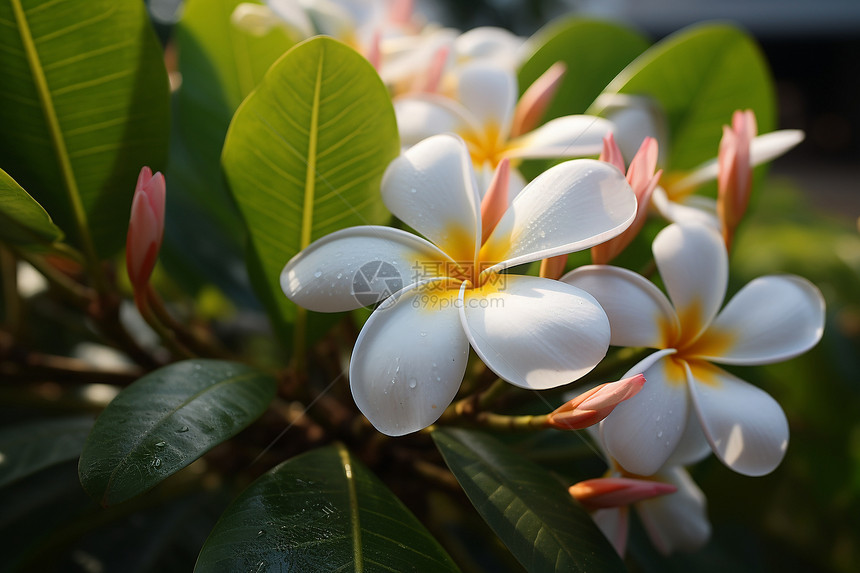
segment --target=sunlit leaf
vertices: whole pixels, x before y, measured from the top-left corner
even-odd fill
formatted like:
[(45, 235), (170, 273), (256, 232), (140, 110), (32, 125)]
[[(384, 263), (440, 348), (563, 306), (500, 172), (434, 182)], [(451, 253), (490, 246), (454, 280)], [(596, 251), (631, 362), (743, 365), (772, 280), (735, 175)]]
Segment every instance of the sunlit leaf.
[(350, 571), (445, 572), (459, 570), (438, 543), (392, 492), (342, 446), (336, 445), (308, 452), (281, 464), (258, 479), (235, 500), (222, 516), (203, 547), (195, 569), (197, 573), (228, 571)]
[[(222, 163), (233, 195), (240, 208), (250, 235), (249, 267), (257, 291), (279, 331), (288, 338), (291, 330), (285, 325), (304, 322), (304, 312), (283, 296), (278, 279), (285, 264), (313, 240), (347, 226), (384, 223), (388, 217), (378, 188), (383, 171), (400, 150), (392, 103), (387, 91), (370, 63), (349, 47), (328, 37), (317, 37), (297, 45), (271, 67), (259, 87), (244, 102), (233, 119), (224, 146)], [(304, 333), (296, 333), (296, 339), (303, 340)]]
[(0, 240), (21, 246), (28, 246), (38, 244), (49, 244), (59, 240), (63, 237), (63, 233), (52, 221), (48, 213), (23, 189), (4, 171), (0, 168)]
[[(677, 32), (651, 47), (620, 73), (606, 89), (605, 93), (650, 95), (663, 107), (669, 123), (669, 141), (660, 144), (668, 147), (667, 166), (673, 170), (690, 169), (715, 156), (722, 133), (722, 126), (730, 123), (733, 111), (740, 109), (754, 109), (761, 133), (772, 131), (774, 123), (774, 91), (768, 65), (754, 39), (739, 28), (721, 24), (695, 25)], [(599, 112), (600, 108), (593, 106), (590, 112)]]
[(624, 565), (613, 548), (585, 510), (571, 498), (565, 487), (546, 470), (518, 455), (489, 435), (462, 429), (442, 428), (433, 432), (433, 437), (447, 464), (480, 514), (519, 561), (531, 572), (564, 572), (625, 571)]
[(539, 31), (531, 41), (537, 47), (517, 73), (521, 93), (552, 65), (560, 61), (566, 65), (566, 73), (545, 115), (544, 120), (566, 115), (583, 113), (613, 78), (628, 64), (649, 46), (649, 42), (640, 34), (631, 29), (614, 23), (573, 17), (564, 20), (554, 21)]
[(84, 446), (79, 465), (81, 483), (89, 494), (106, 506), (121, 502), (147, 490), (201, 456), (214, 446), (233, 436), (261, 415), (274, 396), (276, 381), (272, 376), (242, 364), (212, 360), (189, 360), (164, 367), (143, 377), (122, 391), (99, 416)]
[(80, 454), (85, 440), (93, 424), (93, 419), (86, 417), (43, 420), (5, 427), (0, 432), (0, 487), (20, 479), (52, 465), (77, 458)]
[(161, 48), (153, 32), (144, 4), (138, 0), (92, 0), (85, 2), (59, 2), (52, 0), (12, 0), (0, 4), (0, 67), (3, 71), (3, 87), (0, 91), (0, 165), (48, 211), (73, 244), (86, 248), (90, 234), (95, 248), (103, 257), (115, 253), (124, 243), (134, 185), (142, 164), (163, 169), (167, 148), (169, 123), (168, 86)]

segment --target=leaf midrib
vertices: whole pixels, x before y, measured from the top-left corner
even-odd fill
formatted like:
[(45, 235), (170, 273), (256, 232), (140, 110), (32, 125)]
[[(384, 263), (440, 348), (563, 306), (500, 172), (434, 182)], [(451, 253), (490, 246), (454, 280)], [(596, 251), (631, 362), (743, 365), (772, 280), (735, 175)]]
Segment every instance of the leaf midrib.
[(361, 529), (358, 503), (354, 472), (352, 466), (349, 453), (343, 445), (339, 443), (338, 451), (344, 471), (344, 475), (347, 485), (349, 499), (350, 519), (352, 531), (353, 543), (354, 571), (357, 573), (362, 573), (363, 569), (363, 565)]
[(22, 5), (20, 0), (10, 0), (16, 20), (23, 47), (42, 108), (68, 197), (70, 201), (78, 228), (78, 237), (83, 243), (85, 252), (94, 254), (95, 250), (88, 232), (87, 216), (85, 212), (59, 121), (41, 61)]

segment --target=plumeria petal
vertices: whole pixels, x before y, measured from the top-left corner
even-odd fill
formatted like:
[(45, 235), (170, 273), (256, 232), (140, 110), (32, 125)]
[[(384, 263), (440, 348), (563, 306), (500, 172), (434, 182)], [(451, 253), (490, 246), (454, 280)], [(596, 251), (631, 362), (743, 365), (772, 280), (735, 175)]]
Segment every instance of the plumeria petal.
[(688, 374), (683, 362), (674, 360), (671, 355), (675, 350), (665, 350), (654, 353), (632, 368), (624, 377), (639, 373), (643, 373), (647, 381), (642, 390), (634, 397), (621, 403), (601, 424), (601, 439), (609, 455), (613, 458), (628, 472), (644, 476), (652, 475), (663, 465), (680, 441), (687, 418), (688, 403), (686, 381)]
[(604, 309), (610, 321), (612, 335), (611, 344), (615, 346), (665, 348), (676, 338), (678, 331), (678, 320), (674, 310), (665, 295), (652, 283), (640, 275), (629, 270), (618, 267), (598, 265), (591, 265), (577, 268), (563, 276), (560, 280), (593, 294)]
[(629, 527), (629, 508), (625, 507), (605, 509), (598, 510), (592, 513), (592, 518), (606, 537), (612, 544), (618, 554), (622, 556), (625, 554)]
[(524, 39), (503, 28), (484, 26), (471, 29), (459, 35), (455, 41), (455, 47), (457, 55), (467, 59), (493, 62), (498, 65), (507, 64), (512, 70), (517, 66), (516, 55), (524, 43)]
[(483, 362), (500, 377), (517, 386), (533, 389), (553, 388), (573, 381), (587, 373), (605, 356), (609, 342), (609, 324), (603, 311), (591, 295), (577, 288), (555, 281), (528, 276), (504, 275), (498, 278), (498, 282), (476, 289), (464, 290), (463, 304), (460, 310), (463, 326), (474, 349)]
[(699, 462), (707, 457), (713, 452), (710, 444), (706, 438), (697, 414), (694, 408), (690, 407), (688, 410), (688, 416), (684, 432), (677, 446), (665, 463), (665, 466), (687, 466)]
[(615, 128), (610, 121), (595, 116), (581, 115), (571, 115), (552, 119), (540, 127), (510, 142), (506, 155), (512, 158), (554, 158), (583, 156), (599, 154), (602, 148), (602, 139)]
[(706, 362), (697, 362), (690, 363), (692, 375), (690, 386), (691, 396), (706, 436), (718, 458), (736, 472), (751, 476), (760, 476), (769, 473), (779, 465), (786, 452), (789, 434), (787, 419), (778, 403), (766, 392)]
[(667, 291), (676, 311), (684, 340), (691, 341), (706, 328), (716, 314), (724, 299), (728, 278), (728, 258), (722, 238), (715, 230), (703, 225), (673, 224), (663, 229), (656, 237), (652, 246), (656, 262)]
[[(756, 136), (752, 141), (750, 147), (750, 162), (753, 167), (772, 160), (782, 155), (803, 141), (804, 137), (804, 132), (800, 130), (779, 130), (765, 134)], [(674, 184), (673, 188), (680, 191), (696, 188), (704, 183), (715, 180), (718, 173), (718, 160), (714, 158), (703, 163), (694, 169), (687, 175)]]
[(458, 99), (482, 127), (482, 131), (495, 128), (500, 136), (506, 140), (508, 136), (518, 95), (516, 78), (512, 70), (497, 66), (476, 63), (467, 65), (461, 69), (458, 79)]
[(696, 195), (687, 196), (681, 201), (670, 200), (665, 190), (658, 185), (654, 190), (651, 196), (651, 202), (663, 218), (674, 223), (684, 223), (703, 224), (719, 230), (720, 224), (716, 212), (716, 202), (713, 198)]
[(481, 236), (480, 221), (480, 201), (468, 151), (463, 141), (454, 136), (445, 134), (431, 137), (420, 142), (409, 149), (390, 164), (383, 177), (381, 191), (384, 202), (393, 214), (422, 234), (457, 261), (474, 261)]
[(457, 291), (445, 291), (443, 281), (427, 281), (406, 288), (388, 299), (375, 310), (362, 329), (355, 344), (350, 365), (350, 385), (357, 407), (380, 432), (392, 436), (402, 435), (423, 429), (436, 421), (457, 393), (465, 373), (469, 347), (455, 304), (427, 306), (431, 297), (453, 293), (453, 299), (445, 298), (435, 300), (457, 300)]
[(319, 312), (336, 312), (355, 309), (378, 302), (405, 285), (413, 283), (436, 270), (441, 274), (453, 263), (443, 252), (427, 241), (410, 233), (390, 227), (374, 226), (364, 226), (344, 229), (330, 234), (316, 241), (288, 262), (280, 275), (280, 284), (287, 297), (300, 306)]
[(658, 550), (665, 555), (678, 551), (693, 551), (702, 547), (710, 537), (711, 527), (707, 517), (705, 496), (682, 467), (671, 467), (660, 472), (657, 477), (677, 488), (676, 493), (640, 502), (635, 505), (637, 513), (650, 538)]
[(594, 160), (581, 159), (562, 163), (551, 168), (534, 179), (516, 198), (481, 249), (482, 260), (495, 263), (495, 270), (587, 248), (616, 236), (632, 223), (636, 210), (636, 199), (623, 174), (611, 165)]
[(660, 103), (649, 97), (615, 93), (606, 93), (599, 96), (595, 101), (593, 107), (601, 116), (610, 120), (615, 126), (615, 138), (624, 158), (630, 161), (646, 137), (651, 137), (664, 144), (659, 153), (664, 156), (668, 137), (668, 123)]
[[(231, 24), (244, 31), (256, 36), (266, 35), (274, 26), (286, 26), (297, 38), (305, 38), (312, 34), (312, 30), (309, 26), (309, 22), (301, 9), (296, 9), (304, 19), (292, 25), (284, 21), (267, 6), (259, 4), (243, 2), (236, 6), (231, 15)], [(308, 27), (304, 26), (307, 20)]]
[(780, 130), (757, 136), (752, 140), (750, 150), (750, 156), (751, 164), (754, 166), (770, 161), (782, 155), (803, 141), (805, 136), (803, 130), (789, 129), (787, 130)]
[(514, 117), (510, 135), (516, 137), (532, 130), (538, 126), (561, 84), (566, 71), (566, 63), (559, 61), (550, 66), (542, 75), (529, 86), (520, 98), (515, 108)]
[(458, 132), (472, 125), (465, 109), (447, 98), (432, 94), (417, 94), (398, 98), (393, 102), (402, 146), (407, 147), (414, 145), (422, 140), (434, 135), (446, 132)]
[(281, 19), (284, 25), (300, 38), (308, 38), (315, 34), (314, 26), (303, 6), (293, 0), (267, 0), (266, 5), (277, 17)]
[(820, 291), (806, 279), (794, 276), (767, 276), (758, 278), (749, 283), (733, 297), (707, 330), (686, 353), (719, 363), (745, 365), (755, 365), (783, 361), (801, 354), (817, 344), (823, 333), (825, 313), (825, 303)]
[(509, 206), (508, 194), (510, 185), (510, 161), (505, 157), (499, 164), (487, 190), (481, 201), (480, 221), (481, 225), (481, 243), (487, 238)]

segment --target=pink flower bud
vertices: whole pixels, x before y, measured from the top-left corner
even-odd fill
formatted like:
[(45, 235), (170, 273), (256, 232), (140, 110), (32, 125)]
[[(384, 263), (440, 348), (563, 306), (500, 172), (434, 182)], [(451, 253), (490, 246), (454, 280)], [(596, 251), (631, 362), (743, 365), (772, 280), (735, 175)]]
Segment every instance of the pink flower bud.
[(548, 278), (555, 280), (559, 279), (564, 273), (568, 257), (567, 253), (562, 255), (559, 255), (542, 260), (539, 272), (539, 277)]
[(162, 241), (164, 226), (166, 186), (164, 176), (158, 171), (154, 176), (149, 167), (143, 167), (138, 179), (132, 204), (126, 247), (126, 262), (128, 274), (135, 291), (146, 285), (153, 270)]
[(508, 158), (503, 158), (498, 165), (488, 189), (481, 203), (482, 243), (487, 239), (507, 209), (508, 207), (508, 192), (510, 177), (510, 162)]
[(752, 180), (751, 144), (756, 135), (757, 129), (754, 113), (750, 110), (743, 111), (738, 110), (733, 113), (731, 128), (725, 125), (718, 153), (718, 168), (717, 177), (718, 189), (717, 210), (727, 248), (731, 245), (734, 231), (745, 213), (751, 192)]
[(529, 86), (520, 99), (515, 109), (510, 135), (513, 138), (533, 130), (539, 123), (553, 99), (566, 72), (566, 65), (562, 62), (556, 62), (536, 80)]
[[(650, 137), (646, 137), (628, 167), (626, 177), (637, 199), (637, 211), (633, 222), (624, 232), (610, 240), (591, 248), (592, 260), (594, 264), (606, 264), (623, 251), (632, 241), (641, 230), (647, 218), (649, 205), (651, 196), (662, 174), (662, 169), (655, 172), (658, 155), (658, 148), (657, 141)], [(611, 133), (604, 138), (604, 147), (599, 159), (608, 162), (624, 172), (624, 164), (621, 152)]]
[(615, 382), (603, 384), (588, 391), (567, 402), (549, 415), (547, 425), (561, 430), (579, 430), (593, 425), (606, 418), (619, 403), (636, 395), (641, 389), (645, 382), (645, 378), (641, 373), (631, 377)]
[(569, 493), (588, 510), (593, 510), (625, 506), (630, 504), (675, 492), (677, 489), (674, 485), (650, 480), (626, 478), (598, 478), (588, 480), (575, 484), (569, 488)]

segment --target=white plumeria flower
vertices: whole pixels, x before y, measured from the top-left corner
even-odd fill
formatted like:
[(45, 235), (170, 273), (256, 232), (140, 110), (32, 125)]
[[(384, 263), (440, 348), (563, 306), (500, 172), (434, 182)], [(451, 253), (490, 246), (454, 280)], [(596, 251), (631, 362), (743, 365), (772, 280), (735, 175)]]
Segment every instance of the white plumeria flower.
[[(495, 169), (502, 159), (509, 158), (514, 168), (521, 159), (577, 157), (600, 154), (603, 137), (612, 130), (612, 123), (605, 119), (583, 115), (573, 115), (556, 118), (529, 132), (513, 137), (511, 132), (518, 96), (517, 80), (513, 71), (504, 67), (479, 63), (464, 66), (459, 72), (456, 99), (429, 93), (409, 95), (396, 98), (394, 104), (402, 146), (408, 147), (434, 134), (452, 132), (463, 138), (467, 145), (482, 188), (486, 188)], [(525, 178), (515, 169), (511, 169), (509, 196), (512, 200), (525, 185)]]
[[(690, 552), (700, 549), (710, 537), (711, 529), (706, 510), (706, 499), (703, 493), (683, 467), (678, 464), (662, 468), (648, 480), (674, 486), (676, 492), (632, 503), (653, 545), (665, 556), (678, 551)], [(629, 527), (629, 505), (618, 507), (599, 509), (592, 513), (592, 518), (620, 555), (624, 557)], [(610, 477), (621, 477), (626, 475), (622, 472), (611, 472)]]
[(727, 288), (728, 258), (725, 245), (717, 231), (703, 224), (672, 224), (660, 232), (653, 242), (653, 254), (670, 299), (646, 278), (623, 268), (595, 265), (578, 268), (560, 279), (594, 294), (607, 313), (612, 328), (612, 345), (660, 349), (632, 368), (624, 377), (642, 372), (648, 381), (638, 395), (619, 405), (601, 424), (602, 438), (609, 454), (631, 473), (650, 476), (673, 455), (687, 457), (690, 452), (710, 447), (722, 462), (739, 473), (754, 476), (768, 474), (781, 462), (788, 444), (788, 424), (782, 409), (770, 395), (711, 364), (756, 365), (782, 361), (803, 353), (818, 342), (823, 332), (824, 302), (819, 290), (806, 279), (787, 275), (759, 277), (741, 289), (718, 314)]
[(532, 389), (552, 388), (573, 381), (591, 370), (604, 356), (609, 344), (609, 324), (603, 311), (590, 294), (559, 281), (498, 273), (504, 269), (560, 253), (586, 249), (620, 233), (632, 222), (637, 202), (623, 175), (611, 165), (591, 160), (570, 161), (552, 168), (534, 180), (504, 214), (483, 242), (480, 200), (466, 145), (455, 136), (439, 135), (419, 143), (391, 163), (382, 181), (382, 198), (393, 213), (427, 239), (394, 228), (375, 226), (346, 228), (314, 242), (285, 266), (281, 276), (282, 289), (291, 300), (313, 311), (330, 312), (350, 310), (373, 302), (356, 295), (357, 271), (368, 268), (391, 287), (393, 277), (402, 281), (403, 288), (387, 298), (383, 288), (378, 298), (385, 300), (369, 317), (357, 339), (350, 365), (350, 384), (356, 404), (376, 428), (387, 435), (403, 435), (432, 425), (454, 398), (465, 372), (470, 344), (488, 367), (511, 384)]
[[(610, 456), (597, 431), (590, 429), (589, 433), (601, 449), (609, 468), (604, 477), (627, 479), (636, 484), (620, 494), (610, 494), (591, 514), (597, 525), (622, 557), (625, 555), (629, 529), (629, 514), (631, 505), (636, 511), (652, 543), (664, 556), (679, 551), (690, 552), (700, 549), (710, 537), (711, 528), (706, 509), (706, 498), (684, 467), (700, 461), (711, 452), (687, 448), (683, 455), (675, 456), (654, 474), (645, 477), (627, 472)], [(575, 486), (571, 490), (571, 494), (587, 507), (594, 504), (577, 496)], [(584, 483), (600, 483), (600, 479)]]

